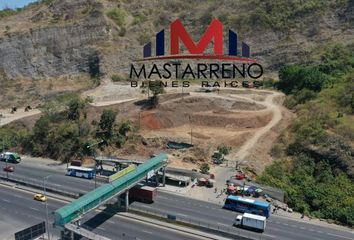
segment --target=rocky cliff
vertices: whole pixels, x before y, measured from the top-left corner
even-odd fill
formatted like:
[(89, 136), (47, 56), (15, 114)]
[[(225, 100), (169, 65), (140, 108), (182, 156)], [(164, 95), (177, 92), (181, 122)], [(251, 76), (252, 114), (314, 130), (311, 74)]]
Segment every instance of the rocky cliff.
[[(268, 75), (272, 73), (285, 63), (306, 62), (312, 61), (319, 50), (329, 44), (341, 43), (346, 44), (353, 41), (354, 17), (354, 1), (324, 1), (314, 0), (303, 3), (296, 1), (262, 1), (258, 0), (246, 1), (208, 1), (160, 0), (143, 1), (135, 0), (46, 0), (41, 3), (33, 4), (10, 16), (2, 18), (0, 22), (0, 75), (2, 106), (19, 102), (23, 104), (28, 97), (41, 99), (45, 96), (68, 90), (78, 90), (96, 86), (90, 82), (95, 78), (105, 78), (115, 74), (123, 77), (128, 74), (129, 65), (132, 60), (141, 57), (143, 45), (152, 39), (158, 30), (165, 29), (168, 34), (169, 24), (179, 17), (196, 42), (214, 16), (224, 23), (224, 29), (230, 28), (238, 32), (240, 39), (250, 44), (252, 56), (262, 62)], [(9, 93), (17, 95), (11, 97)]]

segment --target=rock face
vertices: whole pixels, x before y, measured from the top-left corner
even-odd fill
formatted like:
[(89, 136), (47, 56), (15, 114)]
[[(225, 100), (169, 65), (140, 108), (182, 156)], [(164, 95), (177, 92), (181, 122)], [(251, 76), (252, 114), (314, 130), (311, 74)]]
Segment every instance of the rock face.
[[(16, 33), (10, 33), (0, 39), (0, 67), (8, 78), (15, 78), (19, 76), (32, 77), (34, 78), (46, 76), (53, 77), (68, 74), (88, 73), (92, 76), (99, 75), (99, 52), (95, 49), (95, 45), (100, 42), (105, 41), (109, 38), (109, 28), (100, 5), (96, 3), (96, 11), (92, 11), (79, 21), (62, 25), (47, 26)], [(54, 16), (60, 16), (59, 13), (65, 13), (74, 17), (75, 12), (66, 11), (66, 9), (73, 9), (80, 10), (83, 6), (77, 7), (80, 2), (86, 5), (95, 3), (92, 1), (64, 1), (57, 5), (52, 5), (52, 11)], [(40, 11), (34, 18), (43, 17)], [(69, 3), (75, 2), (75, 4)]]
[[(48, 95), (55, 96), (58, 92), (82, 90), (91, 87), (96, 76), (105, 76), (107, 81), (111, 75), (116, 74), (122, 79), (129, 75), (130, 65), (134, 60), (142, 57), (143, 45), (150, 41), (154, 44), (151, 51), (155, 52), (154, 35), (165, 28), (166, 54), (169, 54), (169, 33), (170, 23), (179, 18), (194, 41), (198, 42), (214, 16), (224, 24), (224, 36), (230, 28), (239, 34), (239, 44), (242, 40), (251, 46), (251, 56), (263, 64), (265, 75), (273, 75), (283, 64), (300, 63), (308, 63), (324, 47), (330, 43), (342, 43), (346, 45), (353, 42), (354, 30), (353, 18), (354, 8), (352, 1), (326, 1), (314, 0), (317, 4), (301, 7), (310, 7), (310, 10), (298, 10), (295, 15), (293, 8), (289, 10), (286, 0), (280, 0), (273, 6), (260, 0), (250, 3), (246, 1), (223, 0), (221, 5), (218, 1), (207, 1), (201, 5), (198, 1), (176, 0), (165, 1), (159, 0), (142, 1), (138, 0), (52, 0), (30, 6), (13, 15), (0, 19), (0, 106), (7, 104), (2, 101), (12, 95), (23, 100), (35, 94), (41, 99)], [(86, 82), (79, 84), (74, 78), (61, 83), (63, 77), (83, 77)], [(273, 26), (273, 21), (278, 22), (283, 29)], [(224, 47), (227, 53), (227, 37), (225, 36)], [(312, 14), (312, 7), (316, 7), (316, 14)], [(14, 104), (18, 100), (14, 99), (8, 101)], [(289, 12), (280, 15), (282, 9)], [(207, 51), (211, 50), (213, 46), (209, 44)], [(47, 86), (43, 87), (44, 83), (39, 81), (47, 81)]]

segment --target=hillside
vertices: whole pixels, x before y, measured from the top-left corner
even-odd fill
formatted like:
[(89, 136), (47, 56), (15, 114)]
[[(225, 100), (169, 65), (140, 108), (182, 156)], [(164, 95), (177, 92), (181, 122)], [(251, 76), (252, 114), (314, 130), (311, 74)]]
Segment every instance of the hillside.
[(276, 160), (271, 166), (267, 167), (263, 174), (257, 179), (260, 182), (286, 190), (288, 204), (297, 211), (320, 218), (333, 219), (344, 224), (354, 226), (354, 108), (354, 45), (346, 47), (336, 45), (326, 50), (322, 55), (320, 63), (309, 65), (292, 65), (282, 68), (279, 73), (280, 80), (276, 87), (288, 94), (285, 105), (296, 111), (297, 118), (281, 135), (272, 150), (273, 156)]
[(354, 5), (352, 1), (337, 0), (325, 1), (315, 0), (303, 2), (298, 0), (290, 1), (279, 0), (275, 1), (266, 0), (238, 1), (204, 1), (202, 5), (196, 1), (175, 0), (171, 1), (81, 0), (46, 0), (17, 11), (4, 10), (0, 12), (0, 55), (3, 56), (0, 60), (1, 101), (0, 106), (5, 107), (16, 105), (37, 104), (62, 92), (83, 90), (97, 86), (100, 81), (108, 81), (113, 74), (118, 79), (124, 79), (128, 72), (128, 68), (131, 61), (141, 56), (142, 45), (151, 39), (160, 29), (168, 29), (171, 22), (177, 18), (180, 18), (194, 39), (199, 39), (212, 17), (217, 17), (225, 26), (238, 32), (241, 39), (251, 45), (252, 56), (260, 60), (265, 67), (267, 76), (272, 75), (285, 63), (303, 63), (311, 61), (321, 47), (331, 43), (341, 43), (345, 45), (352, 41), (354, 21)]

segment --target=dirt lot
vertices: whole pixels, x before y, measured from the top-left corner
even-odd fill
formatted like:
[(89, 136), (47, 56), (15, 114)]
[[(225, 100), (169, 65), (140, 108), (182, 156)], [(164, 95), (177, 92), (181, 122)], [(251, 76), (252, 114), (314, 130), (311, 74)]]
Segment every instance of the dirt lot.
[[(166, 89), (167, 93), (160, 96), (159, 105), (153, 109), (147, 107), (146, 102), (147, 96), (135, 89), (126, 90), (131, 86), (109, 84), (110, 91), (106, 91), (105, 86), (87, 92), (83, 95), (94, 97), (94, 102), (87, 111), (89, 121), (98, 120), (103, 110), (109, 108), (118, 111), (118, 121), (130, 120), (138, 130), (133, 133), (130, 139), (122, 149), (110, 148), (101, 154), (113, 155), (133, 159), (145, 159), (156, 153), (165, 152), (169, 154), (172, 167), (193, 168), (198, 168), (202, 162), (211, 162), (211, 155), (219, 145), (231, 146), (232, 152), (226, 157), (232, 162), (239, 161), (259, 172), (271, 161), (270, 150), (273, 142), (281, 131), (291, 121), (291, 114), (279, 104), (282, 102), (282, 95), (276, 92), (260, 90), (240, 89), (222, 89), (217, 92), (206, 92), (192, 86), (181, 93), (181, 89)], [(26, 113), (21, 109), (15, 114), (4, 114), (1, 123), (5, 124), (20, 119), (26, 126), (32, 127), (41, 112), (36, 110)], [(166, 148), (168, 141), (191, 143), (195, 146), (189, 149), (175, 150)]]

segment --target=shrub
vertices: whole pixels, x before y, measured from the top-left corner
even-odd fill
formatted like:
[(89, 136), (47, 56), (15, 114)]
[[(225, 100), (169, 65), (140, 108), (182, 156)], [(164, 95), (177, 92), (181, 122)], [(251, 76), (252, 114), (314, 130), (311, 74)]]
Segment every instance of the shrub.
[(221, 145), (217, 147), (217, 149), (220, 153), (225, 155), (229, 154), (230, 150), (231, 152), (231, 147), (222, 145)]
[(208, 164), (207, 163), (203, 163), (200, 167), (200, 172), (203, 174), (207, 174), (209, 172), (210, 168)]
[(114, 82), (118, 82), (124, 80), (121, 76), (117, 74), (113, 74), (111, 77), (111, 80)]
[(121, 27), (124, 26), (125, 22), (125, 18), (127, 15), (127, 13), (123, 10), (119, 8), (114, 8), (116, 9), (113, 9), (108, 12), (107, 11), (107, 16), (113, 20), (117, 25)]

